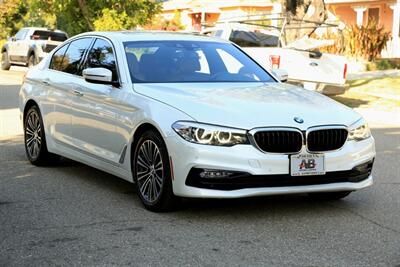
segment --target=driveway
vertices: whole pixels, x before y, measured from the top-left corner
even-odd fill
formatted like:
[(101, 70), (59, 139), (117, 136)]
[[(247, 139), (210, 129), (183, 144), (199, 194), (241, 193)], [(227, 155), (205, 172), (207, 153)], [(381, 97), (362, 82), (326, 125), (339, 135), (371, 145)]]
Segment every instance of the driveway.
[[(156, 214), (145, 210), (141, 205), (131, 184), (116, 177), (64, 158), (57, 166), (43, 168), (30, 165), (25, 158), (22, 135), (18, 131), (13, 134), (8, 123), (3, 130), (8, 133), (0, 138), (0, 266), (45, 266), (49, 265), (80, 266), (148, 265), (163, 266), (195, 265), (258, 266), (394, 266), (400, 264), (400, 172), (398, 167), (400, 160), (400, 128), (389, 126), (372, 129), (377, 143), (377, 157), (374, 169), (375, 183), (373, 187), (352, 194), (344, 200), (329, 202), (315, 202), (302, 195), (280, 196), (231, 200), (186, 200), (178, 212)], [(1, 97), (0, 111), (16, 110), (18, 87), (9, 73), (6, 78), (1, 71), (0, 86)], [(18, 116), (7, 119), (19, 125)]]

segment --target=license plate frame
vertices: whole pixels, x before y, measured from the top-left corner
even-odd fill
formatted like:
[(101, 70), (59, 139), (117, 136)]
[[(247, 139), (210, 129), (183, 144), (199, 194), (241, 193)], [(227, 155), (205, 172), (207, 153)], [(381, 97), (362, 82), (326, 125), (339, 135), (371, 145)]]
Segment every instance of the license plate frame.
[(290, 158), (290, 176), (308, 176), (323, 175), (326, 173), (325, 168), (325, 155), (321, 153), (299, 153), (301, 154), (291, 155)]

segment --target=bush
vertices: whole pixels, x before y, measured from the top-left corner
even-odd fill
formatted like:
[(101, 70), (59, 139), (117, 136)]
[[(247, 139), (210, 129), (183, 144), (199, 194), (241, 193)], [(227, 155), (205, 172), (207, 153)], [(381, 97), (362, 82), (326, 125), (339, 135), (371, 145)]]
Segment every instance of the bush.
[(346, 49), (350, 55), (366, 59), (369, 61), (371, 61), (379, 57), (382, 51), (385, 47), (390, 37), (390, 32), (385, 32), (383, 26), (379, 27), (376, 22), (372, 20), (365, 26), (359, 27), (355, 25), (351, 26), (347, 33), (345, 38), (347, 42)]
[(368, 71), (381, 70), (396, 69), (400, 69), (400, 60), (392, 59), (379, 59), (381, 60), (376, 60), (372, 62), (368, 62), (366, 65), (366, 70)]
[(347, 56), (355, 58), (360, 58), (372, 61), (380, 57), (381, 51), (385, 48), (387, 43), (390, 38), (390, 32), (385, 32), (383, 26), (379, 26), (375, 21), (371, 20), (366, 26), (360, 26), (354, 25), (347, 27), (343, 32), (335, 33), (329, 32), (318, 38), (325, 39), (332, 39), (336, 41), (334, 45), (321, 48), (320, 51), (324, 52), (346, 54)]

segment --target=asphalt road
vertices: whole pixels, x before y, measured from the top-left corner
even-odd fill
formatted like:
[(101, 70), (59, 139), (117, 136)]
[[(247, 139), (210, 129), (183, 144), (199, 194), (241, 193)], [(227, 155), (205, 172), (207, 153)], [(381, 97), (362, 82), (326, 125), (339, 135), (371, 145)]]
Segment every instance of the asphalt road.
[[(65, 159), (55, 167), (34, 167), (26, 161), (21, 135), (0, 139), (0, 266), (42, 266), (53, 265), (76, 266), (149, 265), (176, 266), (180, 265), (305, 266), (400, 266), (400, 128), (373, 129), (377, 144), (377, 158), (374, 170), (375, 183), (373, 187), (353, 193), (344, 200), (331, 202), (314, 202), (303, 195), (281, 196), (232, 200), (186, 200), (179, 211), (159, 214), (148, 212), (141, 205), (131, 184), (113, 176), (78, 163)], [(0, 109), (10, 108), (17, 95), (9, 83), (1, 83), (0, 92), (7, 92), (7, 100), (1, 93)]]

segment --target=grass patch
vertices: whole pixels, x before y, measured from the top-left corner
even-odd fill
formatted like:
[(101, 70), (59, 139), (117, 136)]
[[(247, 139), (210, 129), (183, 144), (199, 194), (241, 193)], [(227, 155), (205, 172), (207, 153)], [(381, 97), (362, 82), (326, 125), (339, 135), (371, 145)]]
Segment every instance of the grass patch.
[(338, 96), (333, 96), (332, 98), (341, 103), (352, 108), (372, 108), (381, 110), (392, 111), (400, 108), (400, 103), (399, 99), (400, 93), (400, 77), (385, 77), (383, 78), (359, 79), (360, 80), (348, 81), (350, 89), (343, 94)]
[(350, 86), (350, 90), (355, 90), (361, 93), (374, 93), (379, 94), (400, 95), (400, 77), (386, 77), (382, 78), (377, 78), (361, 79), (357, 80), (349, 81), (348, 82)]

